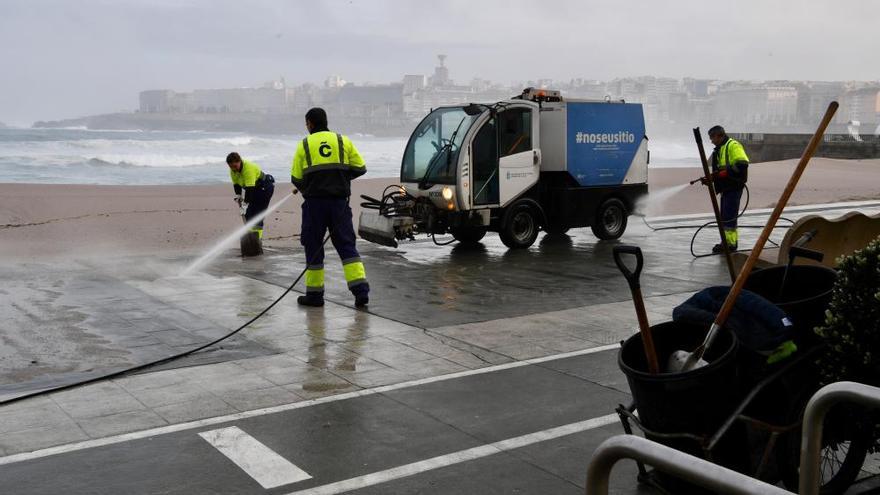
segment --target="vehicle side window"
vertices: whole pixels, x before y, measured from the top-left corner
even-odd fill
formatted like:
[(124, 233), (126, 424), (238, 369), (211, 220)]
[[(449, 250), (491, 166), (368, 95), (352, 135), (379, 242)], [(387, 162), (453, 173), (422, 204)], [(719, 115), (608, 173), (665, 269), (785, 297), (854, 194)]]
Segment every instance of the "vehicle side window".
[(490, 176), (497, 166), (497, 151), (496, 140), (497, 134), (494, 120), (488, 120), (480, 129), (474, 139), (473, 146), (474, 175), (476, 180), (485, 180)]
[(523, 152), (532, 150), (532, 127), (531, 123), (532, 113), (530, 109), (522, 108), (512, 108), (499, 113), (500, 147), (499, 151), (501, 157)]

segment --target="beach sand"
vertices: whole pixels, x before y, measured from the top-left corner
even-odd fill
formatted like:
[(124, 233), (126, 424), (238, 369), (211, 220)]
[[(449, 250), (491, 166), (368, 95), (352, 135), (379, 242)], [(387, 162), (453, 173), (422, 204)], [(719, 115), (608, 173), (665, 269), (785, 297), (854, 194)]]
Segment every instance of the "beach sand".
[[(807, 166), (787, 206), (880, 199), (880, 159), (864, 160), (843, 160), (823, 158), (813, 158)], [(750, 194), (749, 209), (773, 208), (797, 165), (798, 159), (752, 164), (749, 168), (748, 186)], [(705, 188), (699, 185), (692, 185), (662, 204), (649, 208), (648, 215), (652, 216), (712, 212), (710, 200)], [(668, 168), (649, 170), (649, 188), (653, 192), (686, 183), (704, 174), (701, 168)]]
[[(25, 261), (52, 258), (90, 258), (111, 255), (204, 251), (236, 229), (241, 223), (230, 185), (180, 186), (113, 186), (20, 184), (0, 183), (0, 255), (5, 260)], [(880, 199), (880, 160), (849, 161), (815, 158), (809, 164), (789, 204), (797, 205), (859, 200)], [(750, 209), (773, 207), (798, 160), (753, 164), (750, 168), (749, 186), (751, 191)], [(301, 196), (296, 196), (266, 219), (266, 243), (270, 246), (298, 245)], [(712, 212), (705, 188), (694, 184), (663, 203), (650, 202), (647, 212), (648, 216)], [(657, 196), (664, 189), (686, 183), (702, 174), (700, 168), (665, 168), (649, 170), (650, 189)], [(357, 220), (361, 193), (379, 197), (385, 186), (395, 183), (394, 179), (362, 179), (353, 182), (352, 209)], [(293, 186), (279, 181), (273, 202), (279, 201)]]

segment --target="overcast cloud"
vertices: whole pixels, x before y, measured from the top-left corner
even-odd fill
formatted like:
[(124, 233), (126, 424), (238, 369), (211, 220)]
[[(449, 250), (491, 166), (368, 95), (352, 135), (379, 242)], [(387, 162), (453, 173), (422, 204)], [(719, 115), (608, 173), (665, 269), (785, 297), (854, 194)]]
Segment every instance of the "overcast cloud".
[(452, 78), (461, 83), (478, 76), (505, 83), (542, 78), (566, 80), (578, 77), (596, 79), (644, 75), (729, 79), (880, 80), (880, 2), (872, 0), (802, 1), (604, 1), (574, 0), (540, 1), (432, 0), (312, 0), (3, 0), (0, 4), (0, 59), (5, 70), (0, 82), (0, 121), (17, 124), (136, 108), (139, 90), (163, 88), (179, 90), (256, 85), (283, 75), (289, 83), (320, 82), (333, 73), (355, 83), (399, 81), (403, 73), (431, 74), (438, 53), (446, 53)]

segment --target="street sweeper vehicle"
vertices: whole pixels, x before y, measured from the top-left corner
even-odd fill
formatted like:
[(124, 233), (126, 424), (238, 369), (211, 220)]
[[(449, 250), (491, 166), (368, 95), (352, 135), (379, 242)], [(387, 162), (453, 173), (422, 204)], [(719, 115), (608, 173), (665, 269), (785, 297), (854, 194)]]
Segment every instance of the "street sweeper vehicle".
[(624, 233), (628, 218), (640, 196), (647, 194), (647, 168), (649, 157), (642, 106), (621, 101), (589, 101), (563, 98), (558, 91), (528, 89), (516, 97), (491, 104), (476, 103), (435, 108), (420, 122), (409, 139), (402, 160), (399, 185), (389, 186), (380, 200), (365, 196), (359, 224), (359, 236), (375, 243), (396, 247), (399, 240), (414, 239), (415, 234), (450, 234), (461, 243), (477, 243), (489, 231), (498, 232), (503, 243), (510, 248), (527, 248), (535, 242), (540, 230), (562, 234), (573, 228), (590, 226), (599, 239), (616, 239)]

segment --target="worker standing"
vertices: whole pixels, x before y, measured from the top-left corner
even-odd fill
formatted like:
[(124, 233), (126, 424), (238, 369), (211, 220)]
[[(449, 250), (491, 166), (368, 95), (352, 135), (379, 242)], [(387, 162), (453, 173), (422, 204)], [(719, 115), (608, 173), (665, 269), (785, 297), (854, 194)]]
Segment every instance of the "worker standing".
[(312, 108), (306, 113), (305, 120), (309, 135), (299, 143), (293, 160), (291, 172), (293, 185), (303, 194), (301, 240), (305, 250), (307, 266), (305, 277), (306, 295), (298, 298), (298, 304), (309, 306), (322, 306), (324, 302), (324, 235), (329, 228), (332, 242), (342, 262), (346, 281), (355, 298), (355, 306), (361, 308), (368, 304), (369, 286), (366, 279), (365, 269), (356, 247), (356, 241), (349, 204), (351, 180), (366, 173), (364, 161), (349, 138), (329, 130), (326, 112), (320, 108)]
[[(247, 222), (264, 212), (268, 207), (274, 191), (274, 178), (270, 175), (263, 172), (259, 166), (255, 163), (242, 159), (237, 152), (232, 152), (227, 155), (226, 161), (229, 168), (235, 194), (234, 199), (239, 206), (241, 214)], [(261, 220), (250, 230), (258, 235), (258, 239), (262, 239), (264, 222)]]
[[(747, 181), (749, 161), (748, 157), (741, 143), (727, 136), (723, 127), (717, 125), (709, 129), (708, 134), (711, 141), (715, 147), (711, 159), (713, 174), (713, 182), (716, 193), (721, 195), (720, 210), (725, 238), (729, 250), (734, 251), (738, 248), (738, 235), (737, 222), (743, 190)], [(723, 246), (719, 243), (713, 247), (713, 253), (723, 253)]]

